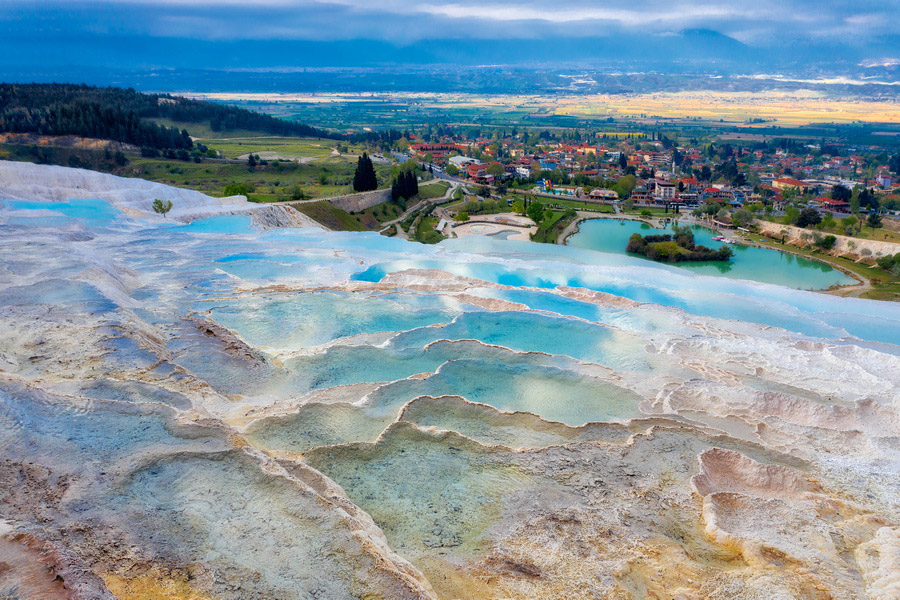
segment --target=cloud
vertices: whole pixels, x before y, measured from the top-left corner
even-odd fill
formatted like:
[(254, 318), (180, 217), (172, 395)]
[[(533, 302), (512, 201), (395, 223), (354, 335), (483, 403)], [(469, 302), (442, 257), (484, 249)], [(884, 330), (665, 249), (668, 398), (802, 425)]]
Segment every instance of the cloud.
[(731, 17), (750, 17), (750, 13), (734, 10), (722, 5), (692, 5), (649, 11), (638, 9), (599, 7), (601, 8), (573, 7), (569, 8), (531, 7), (517, 5), (481, 6), (458, 4), (422, 5), (416, 9), (429, 14), (439, 15), (455, 19), (463, 18), (493, 21), (542, 21), (552, 23), (565, 23), (591, 21), (610, 21), (630, 26), (638, 26), (660, 21), (675, 23), (700, 19)]
[(662, 34), (693, 28), (712, 29), (751, 43), (775, 45), (787, 39), (868, 36), (891, 33), (892, 22), (886, 8), (897, 0), (754, 0), (727, 0), (699, 3), (682, 0), (510, 0), (490, 1), (456, 0), (452, 2), (389, 0), (171, 0), (0, 0), (0, 27), (7, 22), (7, 33), (19, 37), (27, 35), (127, 34), (214, 40), (254, 39), (321, 40), (376, 39), (401, 44), (423, 39), (587, 37), (620, 32)]

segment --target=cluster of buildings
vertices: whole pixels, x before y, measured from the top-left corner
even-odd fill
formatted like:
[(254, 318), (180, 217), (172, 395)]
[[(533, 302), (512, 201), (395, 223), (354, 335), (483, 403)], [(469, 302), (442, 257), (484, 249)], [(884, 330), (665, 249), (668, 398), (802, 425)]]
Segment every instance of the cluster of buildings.
[[(849, 201), (831, 198), (829, 192), (835, 186), (876, 188), (886, 195), (900, 195), (898, 177), (885, 165), (872, 166), (871, 160), (860, 154), (841, 156), (823, 154), (815, 145), (778, 149), (749, 149), (739, 146), (693, 147), (675, 146), (671, 141), (636, 137), (595, 143), (556, 141), (527, 146), (516, 138), (473, 140), (467, 143), (450, 142), (412, 144), (409, 149), (417, 158), (477, 184), (494, 185), (505, 182), (511, 185), (528, 186), (537, 195), (575, 198), (597, 202), (612, 202), (629, 198), (637, 205), (677, 205), (688, 207), (715, 202), (731, 208), (757, 202), (773, 206), (776, 211), (795, 198), (804, 197), (808, 204), (832, 212), (850, 212)], [(623, 195), (623, 186), (614, 185), (630, 174), (634, 178)], [(730, 172), (726, 174), (717, 169), (726, 161), (730, 162)]]

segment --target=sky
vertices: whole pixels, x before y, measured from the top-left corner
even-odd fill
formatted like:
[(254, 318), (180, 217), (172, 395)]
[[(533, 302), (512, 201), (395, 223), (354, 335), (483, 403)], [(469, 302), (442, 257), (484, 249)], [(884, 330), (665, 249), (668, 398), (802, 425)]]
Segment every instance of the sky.
[(33, 69), (55, 69), (53, 77), (73, 67), (121, 69), (209, 69), (364, 66), (369, 65), (465, 64), (604, 63), (647, 65), (649, 61), (742, 65), (754, 69), (788, 65), (795, 69), (813, 63), (827, 65), (900, 64), (900, 0), (489, 0), (189, 0), (0, 0), (0, 75), (14, 73), (17, 80), (27, 79)]
[(57, 36), (70, 35), (175, 37), (213, 40), (262, 39), (346, 40), (359, 38), (392, 41), (446, 38), (537, 38), (559, 36), (601, 36), (623, 31), (665, 35), (692, 28), (713, 29), (750, 45), (773, 45), (786, 38), (865, 43), (864, 39), (892, 33), (900, 18), (900, 0), (726, 0), (689, 2), (684, 0), (457, 0), (449, 2), (396, 0), (161, 0), (102, 0), (89, 2), (49, 0), (0, 0), (0, 27), (9, 34)]

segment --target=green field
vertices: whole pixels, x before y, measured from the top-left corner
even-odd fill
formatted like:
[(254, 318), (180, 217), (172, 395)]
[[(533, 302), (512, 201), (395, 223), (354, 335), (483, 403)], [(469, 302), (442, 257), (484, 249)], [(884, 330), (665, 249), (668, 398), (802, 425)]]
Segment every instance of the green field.
[(430, 199), (442, 197), (450, 187), (449, 183), (445, 181), (436, 181), (425, 184), (421, 184), (419, 190), (419, 195), (421, 199)]
[(533, 242), (555, 244), (566, 227), (578, 217), (570, 211), (566, 214), (565, 212), (553, 211), (552, 217), (542, 220), (537, 231), (531, 238)]
[(438, 217), (429, 216), (425, 216), (420, 220), (415, 232), (414, 240), (427, 244), (435, 244), (446, 238), (434, 229), (438, 223)]
[(188, 122), (174, 121), (169, 119), (155, 118), (145, 120), (147, 121), (179, 129), (186, 129), (193, 138), (200, 139), (204, 139), (209, 140), (217, 138), (246, 137), (259, 137), (269, 135), (264, 132), (245, 130), (232, 130), (216, 132), (209, 128), (209, 122), (196, 123), (198, 122)]
[(572, 208), (576, 210), (580, 210), (610, 214), (615, 212), (613, 205), (558, 198), (539, 198), (534, 201), (540, 202), (546, 206), (555, 207)]
[[(352, 193), (352, 179), (355, 168), (355, 163), (343, 161), (307, 164), (271, 162), (267, 165), (257, 167), (251, 171), (246, 165), (212, 162), (196, 163), (159, 159), (133, 159), (131, 163), (114, 171), (118, 175), (138, 177), (180, 187), (190, 188), (215, 196), (224, 195), (226, 185), (234, 183), (249, 184), (254, 188), (250, 194), (251, 200), (266, 202), (292, 199), (295, 188), (299, 187), (307, 198), (322, 198)], [(381, 185), (389, 185), (390, 166), (376, 165)]]
[(335, 141), (310, 138), (288, 138), (268, 137), (266, 138), (230, 138), (226, 140), (197, 140), (211, 148), (220, 152), (227, 158), (239, 158), (251, 153), (259, 154), (262, 159), (275, 159), (280, 158), (289, 160), (310, 159), (320, 159), (329, 157), (336, 146)]

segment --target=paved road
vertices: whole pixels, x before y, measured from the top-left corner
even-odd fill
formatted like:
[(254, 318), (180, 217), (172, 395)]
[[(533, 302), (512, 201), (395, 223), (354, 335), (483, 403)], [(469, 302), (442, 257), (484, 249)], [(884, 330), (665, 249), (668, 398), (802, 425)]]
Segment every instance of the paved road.
[[(400, 231), (399, 224), (412, 214), (428, 207), (428, 205), (438, 204), (451, 198), (458, 185), (450, 181), (450, 186), (443, 196), (426, 200), (414, 206), (409, 208), (396, 218), (383, 224), (383, 228), (379, 232), (384, 232), (392, 226), (397, 225)], [(447, 217), (441, 214), (442, 218)]]

